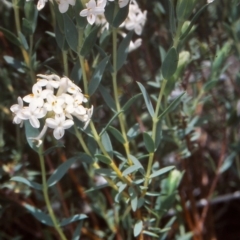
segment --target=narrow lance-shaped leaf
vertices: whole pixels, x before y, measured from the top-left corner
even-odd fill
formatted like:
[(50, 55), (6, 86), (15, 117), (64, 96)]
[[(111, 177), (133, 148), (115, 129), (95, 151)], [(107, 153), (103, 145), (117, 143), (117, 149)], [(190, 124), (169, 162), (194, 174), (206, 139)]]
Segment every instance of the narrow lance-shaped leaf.
[(100, 84), (99, 86), (99, 90), (105, 102), (110, 109), (114, 112), (116, 112), (116, 107), (115, 103), (113, 99), (105, 87)]
[(93, 28), (89, 34), (85, 39), (80, 51), (80, 53), (82, 56), (86, 56), (92, 49), (95, 44), (97, 39), (97, 35), (99, 30), (99, 26), (95, 25), (97, 26), (93, 27)]
[(125, 142), (125, 141), (120, 131), (115, 128), (111, 126), (109, 127), (108, 128), (108, 129), (111, 133), (116, 139), (117, 140), (121, 143), (124, 144)]
[(145, 103), (150, 115), (153, 117), (154, 115), (154, 110), (149, 96), (144, 86), (139, 82), (137, 82), (138, 85), (143, 95)]
[(105, 57), (97, 66), (96, 69), (95, 69), (90, 82), (88, 87), (88, 91), (89, 95), (95, 94), (94, 93), (97, 89), (102, 79), (102, 74), (103, 76), (104, 71), (109, 59), (109, 57)]
[(24, 206), (37, 220), (44, 224), (49, 226), (53, 226), (52, 220), (51, 220), (50, 216), (43, 212), (41, 210), (34, 207), (30, 205), (25, 203)]
[(143, 226), (143, 222), (140, 220), (139, 220), (135, 223), (134, 228), (134, 237), (136, 237), (141, 233)]
[(125, 176), (134, 172), (138, 170), (140, 167), (139, 165), (133, 165), (129, 167), (122, 172), (122, 175)]
[(169, 167), (165, 167), (154, 172), (149, 176), (149, 178), (153, 178), (159, 176), (160, 176), (170, 171), (176, 167), (174, 166), (167, 166)]
[(135, 95), (126, 102), (122, 108), (123, 111), (129, 110), (128, 109), (140, 96), (142, 96), (142, 93), (139, 93)]
[(158, 119), (159, 119), (163, 118), (166, 114), (174, 110), (180, 102), (182, 97), (185, 93), (185, 92), (183, 93), (176, 98), (163, 112), (159, 115)]
[(123, 65), (126, 59), (127, 59), (128, 51), (131, 39), (132, 39), (133, 32), (132, 31), (127, 34), (127, 35), (122, 41), (119, 46), (118, 50), (117, 51), (117, 70), (119, 70)]
[(153, 153), (154, 152), (155, 146), (152, 138), (148, 133), (144, 132), (143, 135), (143, 137), (145, 145), (146, 148), (149, 153)]
[(25, 184), (28, 186), (33, 188), (37, 190), (42, 190), (42, 185), (32, 181), (29, 181), (28, 179), (21, 177), (20, 177), (17, 176), (13, 177), (9, 180)]
[(121, 8), (119, 8), (117, 13), (115, 17), (114, 16), (113, 25), (112, 23), (113, 27), (118, 28), (124, 21), (127, 17), (129, 13), (129, 8), (130, 0), (129, 2), (125, 7)]
[(107, 124), (102, 130), (100, 134), (99, 133), (100, 136), (108, 129), (110, 125), (122, 111), (115, 113), (114, 115)]
[(60, 226), (65, 226), (73, 222), (79, 221), (87, 218), (88, 217), (84, 214), (77, 214), (73, 216), (66, 219), (63, 219), (60, 224)]
[(103, 155), (99, 154), (95, 154), (95, 158), (96, 156), (97, 158), (100, 162), (106, 163), (104, 164), (110, 165), (112, 161), (111, 160), (111, 159)]
[(27, 140), (28, 143), (31, 148), (38, 153), (39, 151), (39, 147), (38, 149), (37, 144), (34, 140), (34, 138), (36, 138), (39, 134), (39, 130), (37, 128), (33, 128), (30, 123), (29, 120), (26, 120), (24, 121), (25, 133)]
[(163, 77), (168, 80), (175, 72), (177, 68), (178, 62), (178, 54), (175, 48), (173, 46), (167, 53), (167, 54), (162, 64), (161, 70), (162, 72)]
[(111, 157), (113, 157), (113, 150), (110, 138), (108, 134), (106, 133), (108, 132), (104, 132), (101, 136), (101, 141), (105, 149), (110, 156)]
[(21, 43), (17, 37), (12, 33), (6, 29), (2, 27), (0, 27), (0, 31), (2, 31), (4, 35), (8, 40), (14, 44), (19, 47), (21, 47)]
[(75, 25), (71, 19), (68, 15), (69, 14), (65, 13), (63, 14), (64, 26), (64, 31), (67, 42), (71, 49), (77, 53), (78, 51), (78, 32)]
[(131, 206), (133, 211), (135, 212), (137, 208), (138, 201), (138, 197), (136, 192), (134, 188), (133, 187), (129, 187), (128, 191), (130, 196)]

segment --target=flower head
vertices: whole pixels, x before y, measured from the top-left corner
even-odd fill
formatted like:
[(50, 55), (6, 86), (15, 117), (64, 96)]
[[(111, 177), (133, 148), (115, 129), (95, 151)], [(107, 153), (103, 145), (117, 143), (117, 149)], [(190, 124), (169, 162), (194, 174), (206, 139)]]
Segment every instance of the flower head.
[[(13, 123), (18, 124), (22, 124), (24, 120), (28, 120), (33, 128), (40, 128), (40, 123), (39, 119), (46, 117), (45, 123), (38, 137), (32, 138), (31, 139), (36, 142), (38, 147), (42, 142), (41, 138), (46, 134), (48, 128), (54, 128), (53, 135), (57, 140), (63, 137), (66, 129), (70, 128), (74, 123), (74, 116), (84, 123), (86, 127), (89, 122), (93, 111), (93, 106), (89, 109), (84, 107), (83, 103), (87, 102), (87, 98), (83, 95), (82, 90), (67, 77), (60, 77), (54, 74), (50, 75), (44, 75), (38, 74), (39, 79), (37, 83), (33, 85), (31, 94), (29, 94), (23, 98), (18, 97), (18, 104), (12, 105), (10, 109), (14, 115)], [(23, 101), (28, 104), (28, 106), (24, 106)]]
[(96, 20), (96, 16), (104, 13), (104, 9), (105, 5), (104, 6), (104, 1), (101, 1), (99, 5), (98, 6), (95, 0), (90, 0), (86, 5), (87, 8), (83, 10), (80, 12), (80, 16), (85, 17), (87, 17), (87, 21), (92, 25), (94, 24)]

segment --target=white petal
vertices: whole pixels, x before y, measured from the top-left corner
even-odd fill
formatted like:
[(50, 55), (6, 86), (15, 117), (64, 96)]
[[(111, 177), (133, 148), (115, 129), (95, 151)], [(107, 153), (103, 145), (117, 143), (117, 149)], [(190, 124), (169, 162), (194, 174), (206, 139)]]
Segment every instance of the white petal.
[(86, 9), (82, 10), (79, 14), (80, 16), (85, 17), (88, 15), (88, 11), (89, 10)]
[(40, 127), (40, 123), (38, 119), (36, 117), (32, 116), (29, 118), (30, 124), (33, 126), (31, 127), (38, 128)]
[(73, 120), (69, 119), (65, 121), (64, 122), (62, 125), (63, 128), (66, 129), (67, 129), (74, 125), (74, 124)]
[(87, 17), (87, 22), (88, 20), (89, 24), (93, 25), (96, 19), (96, 16), (93, 14), (89, 14)]
[(54, 129), (53, 133), (54, 137), (58, 140), (62, 138), (64, 136), (64, 132), (65, 132), (63, 128), (59, 127), (55, 128), (57, 129)]
[(69, 7), (69, 4), (65, 2), (64, 3), (60, 3), (58, 7), (59, 7), (59, 11), (62, 13), (68, 12), (67, 11)]
[(119, 7), (122, 8), (126, 6), (128, 4), (129, 0), (119, 0)]
[(73, 6), (75, 5), (75, 0), (68, 0), (68, 3)]
[(47, 126), (51, 128), (54, 128), (54, 130), (57, 126), (56, 120), (51, 118), (47, 118), (46, 121)]
[(34, 97), (34, 95), (32, 94), (28, 94), (30, 95), (26, 95), (23, 99), (25, 102), (30, 103)]

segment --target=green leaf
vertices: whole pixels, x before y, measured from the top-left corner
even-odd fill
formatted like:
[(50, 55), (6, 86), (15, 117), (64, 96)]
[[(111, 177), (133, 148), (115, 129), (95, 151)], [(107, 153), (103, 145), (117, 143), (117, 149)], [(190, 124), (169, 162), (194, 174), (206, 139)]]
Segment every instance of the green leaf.
[(95, 173), (101, 175), (101, 176), (112, 177), (116, 177), (116, 173), (113, 171), (109, 169), (98, 168), (100, 169), (95, 169)]
[(89, 164), (93, 163), (93, 158), (85, 153), (78, 153), (77, 155), (73, 157), (68, 159), (67, 161), (63, 163), (59, 166), (58, 167), (53, 173), (50, 177), (47, 182), (49, 187), (50, 187), (56, 184), (65, 174), (71, 166), (74, 163), (78, 160), (82, 162), (85, 162)]
[(39, 148), (37, 147), (38, 143), (39, 142), (34, 141), (34, 137), (35, 139), (39, 134), (39, 130), (37, 128), (33, 128), (30, 123), (29, 120), (25, 120), (24, 123), (25, 131), (25, 135), (28, 143), (31, 148), (38, 153), (39, 152)]
[(145, 103), (150, 115), (153, 117), (154, 115), (154, 110), (149, 96), (144, 86), (139, 82), (137, 82), (138, 85), (143, 95)]
[(23, 62), (21, 62), (17, 60), (10, 56), (5, 56), (7, 55), (3, 56), (4, 60), (11, 66), (19, 72), (21, 73), (25, 73), (25, 71), (24, 67), (25, 67)]
[(116, 139), (117, 140), (121, 143), (124, 144), (125, 142), (125, 141), (120, 131), (115, 128), (111, 126), (109, 128), (108, 126), (108, 131), (112, 132), (111, 133)]
[(112, 159), (113, 155), (113, 150), (110, 138), (109, 137), (109, 136), (106, 131), (101, 135), (101, 141), (105, 149)]
[(106, 126), (104, 127), (99, 135), (101, 136), (109, 127), (110, 125), (122, 111), (115, 113), (114, 115), (110, 120)]
[(119, 46), (117, 52), (117, 70), (119, 70), (123, 65), (127, 58), (129, 45), (130, 45), (130, 42), (132, 38), (133, 33), (131, 30), (127, 35), (122, 41)]
[(95, 154), (95, 158), (96, 156), (98, 160), (108, 165), (110, 165), (112, 161), (111, 160), (111, 159), (103, 155), (99, 154)]
[(73, 216), (66, 219), (63, 219), (60, 224), (60, 226), (65, 226), (73, 222), (79, 221), (84, 219), (89, 218), (84, 214), (77, 214)]
[(90, 82), (88, 88), (88, 92), (90, 96), (96, 91), (102, 79), (103, 74), (106, 66), (109, 60), (109, 58), (108, 56), (106, 57), (97, 65), (96, 69), (95, 69)]
[(80, 54), (83, 56), (86, 56), (92, 49), (95, 44), (97, 39), (97, 35), (100, 27), (96, 25), (94, 28), (93, 26), (93, 28), (89, 34), (85, 39), (82, 47), (81, 48)]
[(66, 42), (65, 34), (62, 32), (61, 31), (59, 27), (59, 25), (60, 24), (56, 23), (55, 30), (55, 37), (58, 47), (62, 50), (67, 50), (68, 48), (68, 44)]
[(44, 224), (50, 226), (54, 226), (50, 217), (50, 216), (43, 212), (41, 210), (34, 207), (28, 204), (24, 203), (24, 207), (39, 221)]
[(98, 190), (109, 186), (109, 185), (110, 184), (107, 183), (97, 186), (92, 187), (89, 189), (84, 192), (86, 193)]
[(107, 5), (106, 3), (104, 14), (107, 21), (111, 26), (113, 21), (114, 16), (114, 12), (115, 4), (116, 3), (112, 2), (107, 1)]
[(78, 32), (75, 25), (71, 19), (68, 15), (69, 14), (65, 13), (61, 15), (63, 15), (64, 25), (64, 31), (67, 42), (71, 49), (77, 53), (78, 53)]
[(170, 171), (176, 167), (174, 166), (167, 166), (169, 167), (165, 167), (154, 172), (148, 177), (151, 178), (156, 178), (154, 177), (160, 176), (164, 174), (169, 172)]
[(167, 113), (169, 113), (175, 109), (180, 102), (182, 97), (185, 93), (185, 92), (183, 93), (176, 98), (162, 113), (158, 116), (158, 119), (160, 119), (164, 117)]
[(140, 220), (139, 220), (135, 223), (134, 228), (134, 237), (137, 237), (141, 232), (143, 228), (143, 222)]
[(203, 85), (203, 89), (204, 91), (208, 91), (211, 90), (214, 86), (215, 88), (216, 84), (220, 81), (216, 80), (212, 80), (207, 82)]
[(135, 95), (126, 102), (122, 108), (123, 111), (129, 110), (128, 109), (140, 96), (142, 96), (142, 93), (139, 93)]
[(178, 54), (175, 48), (173, 47), (171, 48), (170, 48), (162, 64), (161, 71), (164, 79), (168, 80), (175, 72), (177, 68), (178, 62)]
[(221, 174), (229, 169), (232, 165), (236, 155), (236, 152), (232, 152), (224, 161), (220, 169), (219, 173), (221, 173)]
[(50, 187), (56, 184), (66, 173), (72, 165), (72, 164), (76, 162), (78, 158), (72, 157), (74, 158), (69, 159), (65, 162), (63, 163), (59, 166), (58, 167), (53, 173), (47, 181), (48, 187)]
[(127, 135), (128, 139), (130, 140), (136, 137), (139, 133), (139, 125), (140, 124), (136, 123), (128, 130)]
[(124, 190), (127, 186), (127, 184), (122, 182), (119, 182), (116, 184), (118, 188), (118, 193), (121, 193), (123, 190), (124, 192)]
[(192, 13), (194, 7), (196, 2), (192, 0), (178, 0), (177, 3), (176, 9), (176, 13), (178, 20), (179, 21), (183, 21), (187, 20)]
[(2, 31), (4, 35), (8, 40), (14, 44), (19, 47), (21, 47), (21, 43), (19, 39), (12, 33), (6, 29), (2, 27), (0, 27), (0, 31)]
[(74, 66), (72, 70), (70, 75), (70, 79), (73, 80), (75, 84), (78, 84), (80, 82), (82, 74), (82, 71), (80, 67), (80, 66), (78, 59)]
[(112, 22), (113, 27), (117, 28), (124, 22), (128, 15), (129, 11), (129, 2), (125, 7), (121, 8), (119, 8), (117, 13), (115, 17), (114, 16), (113, 24)]
[(155, 146), (156, 150), (157, 149), (159, 145), (162, 138), (162, 122), (160, 121), (158, 121), (156, 129), (156, 133)]
[(19, 36), (21, 43), (25, 50), (28, 50), (29, 48), (26, 38), (21, 32), (19, 32)]
[(71, 240), (79, 240), (81, 237), (81, 231), (83, 223), (83, 221), (80, 221), (80, 222), (76, 228), (73, 234), (73, 236)]
[(155, 147), (152, 137), (146, 132), (144, 132), (143, 135), (144, 143), (146, 148), (149, 153), (153, 153), (155, 149)]
[(34, 29), (33, 31), (33, 26), (31, 21), (25, 18), (23, 18), (22, 21), (22, 30), (23, 32), (26, 36), (33, 35)]
[(53, 152), (56, 148), (60, 148), (65, 147), (63, 143), (62, 142), (58, 142), (57, 145), (51, 147), (44, 151), (43, 155), (47, 155)]
[(32, 181), (29, 181), (28, 179), (21, 177), (20, 177), (17, 176), (13, 177), (9, 180), (12, 181), (23, 183), (28, 186), (33, 188), (37, 190), (42, 190), (42, 185)]
[(130, 186), (128, 189), (129, 195), (130, 195), (131, 205), (133, 212), (135, 212), (137, 208), (138, 200), (137, 194), (134, 188)]
[(122, 173), (123, 176), (125, 176), (138, 170), (140, 167), (139, 165), (133, 165), (125, 169)]
[(116, 107), (115, 103), (113, 99), (105, 87), (100, 84), (99, 86), (99, 90), (105, 102), (110, 109), (114, 112), (116, 112)]
[(74, 8), (75, 16), (77, 24), (78, 27), (83, 29), (86, 28), (87, 24), (88, 24), (87, 19), (86, 17), (81, 17), (79, 13), (86, 7), (84, 6), (83, 5), (81, 1), (75, 1), (75, 4), (73, 10)]
[(139, 168), (144, 170), (145, 171), (142, 165), (136, 157), (130, 154), (129, 156), (130, 160), (134, 163), (134, 165), (139, 167)]
[(194, 17), (192, 19), (190, 24), (183, 34), (180, 36), (180, 40), (183, 40), (188, 34), (192, 28), (196, 21), (199, 17), (201, 13), (205, 10), (206, 6), (207, 8), (209, 4), (212, 4), (210, 3), (205, 5), (194, 15)]
[(152, 232), (144, 230), (143, 233), (149, 236), (155, 237), (158, 238), (160, 237), (156, 234)]

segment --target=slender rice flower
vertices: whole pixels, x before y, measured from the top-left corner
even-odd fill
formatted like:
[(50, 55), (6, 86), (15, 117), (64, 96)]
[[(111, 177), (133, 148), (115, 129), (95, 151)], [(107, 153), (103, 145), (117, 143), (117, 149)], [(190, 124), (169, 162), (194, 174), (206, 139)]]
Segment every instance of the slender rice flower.
[[(67, 77), (60, 77), (54, 74), (50, 75), (44, 75), (38, 74), (39, 79), (37, 83), (33, 85), (31, 94), (29, 94), (23, 98), (18, 97), (18, 104), (12, 105), (10, 109), (14, 114), (13, 123), (22, 125), (25, 120), (29, 120), (32, 127), (36, 128), (40, 128), (40, 123), (39, 119), (46, 117), (45, 123), (38, 137), (29, 138), (34, 141), (38, 147), (41, 145), (43, 136), (46, 134), (48, 128), (52, 128), (54, 137), (58, 140), (64, 136), (65, 130), (73, 126), (74, 124), (74, 117), (78, 118), (80, 121), (84, 122), (84, 130), (90, 122), (93, 112), (93, 106), (89, 109), (84, 107), (83, 103), (87, 102), (87, 98), (83, 95), (82, 90)], [(29, 104), (25, 107), (23, 101)]]
[(59, 11), (62, 13), (68, 12), (67, 11), (69, 7), (69, 5), (70, 5), (74, 6), (75, 4), (75, 0), (57, 0), (58, 4)]
[(96, 20), (96, 16), (104, 13), (105, 2), (104, 1), (100, 1), (100, 2), (98, 5), (95, 0), (90, 0), (86, 5), (87, 8), (83, 10), (80, 12), (80, 16), (85, 17), (87, 17), (87, 21), (92, 25), (94, 24)]

